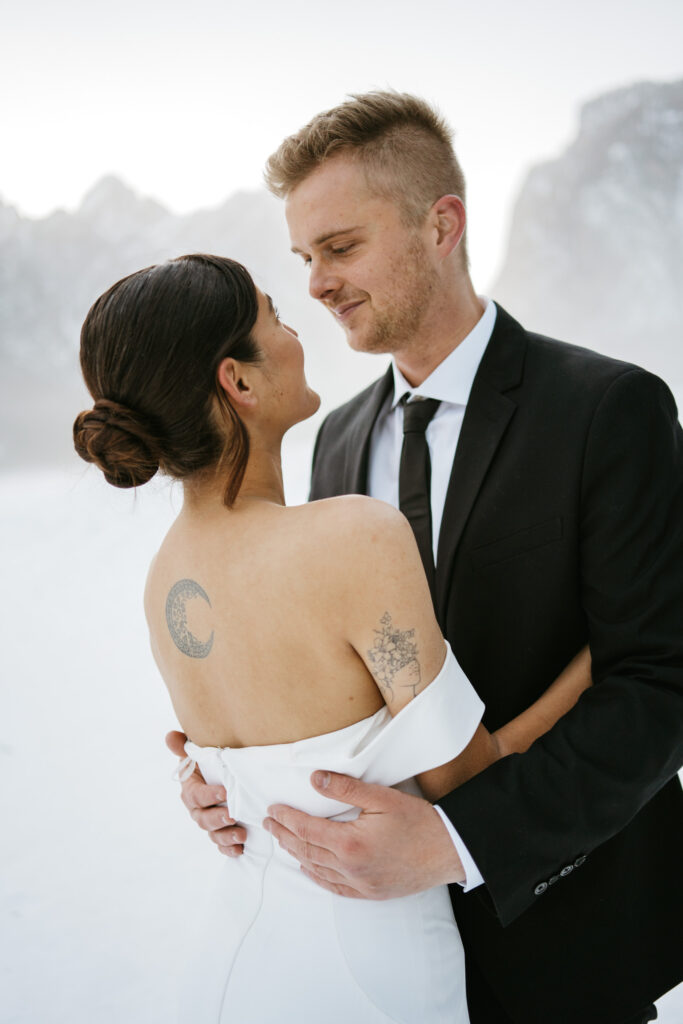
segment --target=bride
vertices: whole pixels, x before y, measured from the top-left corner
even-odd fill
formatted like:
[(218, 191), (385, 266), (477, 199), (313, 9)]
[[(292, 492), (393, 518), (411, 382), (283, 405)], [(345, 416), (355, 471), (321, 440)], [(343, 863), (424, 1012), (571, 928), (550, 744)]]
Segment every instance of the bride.
[(245, 1022), (467, 1024), (463, 953), (445, 886), (384, 902), (346, 899), (316, 886), (262, 826), (269, 805), (279, 801), (338, 821), (355, 817), (357, 810), (318, 795), (308, 781), (313, 768), (326, 767), (435, 801), (498, 758), (526, 747), (570, 708), (590, 682), (590, 658), (584, 650), (531, 708), (493, 735), (481, 725), (483, 707), (438, 629), (417, 547), (409, 523), (391, 506), (363, 496), (344, 496), (295, 507), (284, 506), (280, 443), (287, 429), (317, 412), (319, 398), (305, 382), (302, 345), (242, 266), (228, 259), (196, 254), (148, 268), (119, 281), (95, 302), (81, 330), (81, 367), (95, 407), (78, 415), (73, 428), (76, 451), (117, 487), (141, 486), (160, 470), (183, 482), (184, 504), (150, 567), (144, 600), (152, 649), (187, 741), (186, 752), (209, 783), (226, 787), (227, 815), (249, 830), (242, 857), (224, 864), (202, 943), (196, 947), (182, 1019), (204, 1024)]

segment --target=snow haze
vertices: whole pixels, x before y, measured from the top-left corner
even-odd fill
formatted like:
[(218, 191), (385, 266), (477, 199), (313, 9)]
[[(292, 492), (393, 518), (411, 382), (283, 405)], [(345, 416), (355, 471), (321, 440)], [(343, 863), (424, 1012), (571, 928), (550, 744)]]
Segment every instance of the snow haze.
[[(209, 884), (207, 876), (229, 866), (184, 812), (172, 774), (176, 763), (163, 744), (165, 732), (176, 725), (171, 705), (150, 654), (142, 606), (142, 592), (148, 565), (180, 504), (178, 485), (152, 482), (136, 494), (111, 488), (94, 468), (82, 468), (61, 471), (0, 474), (0, 532), (5, 606), (0, 621), (3, 674), (0, 715), (0, 803), (2, 876), (0, 882), (0, 1023), (10, 1024), (166, 1024), (174, 1019), (175, 983), (182, 972), (193, 908)], [(311, 445), (294, 437), (286, 453), (286, 487), (290, 503), (305, 499)], [(683, 1014), (683, 989), (679, 988), (660, 1002), (660, 1024), (679, 1024)]]
[(574, 133), (578, 106), (596, 94), (635, 80), (676, 78), (682, 75), (683, 6), (676, 0), (579, 0), (563, 5), (533, 0), (480, 0), (476, 4), (455, 0), (396, 0), (390, 5), (349, 0), (340, 7), (301, 0), (239, 4), (224, 0), (121, 0), (114, 6), (93, 5), (83, 0), (25, 0), (5, 18), (0, 46), (0, 96), (3, 100), (3, 154), (0, 195), (27, 215), (43, 215), (57, 207), (75, 208), (94, 181), (114, 172), (145, 195), (156, 197), (178, 213), (221, 203), (236, 190), (259, 187), (264, 160), (286, 134), (296, 130), (314, 114), (341, 101), (347, 93), (387, 87), (414, 92), (437, 104), (456, 131), (456, 145), (469, 183), (470, 247), (475, 281), (481, 289), (492, 279), (500, 261), (512, 200), (528, 168), (558, 151)]

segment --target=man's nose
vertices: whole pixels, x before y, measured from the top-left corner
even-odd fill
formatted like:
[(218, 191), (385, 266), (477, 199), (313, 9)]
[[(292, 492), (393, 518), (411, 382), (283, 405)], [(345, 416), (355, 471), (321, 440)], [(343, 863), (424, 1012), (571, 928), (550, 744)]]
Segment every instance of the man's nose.
[(319, 300), (324, 300), (328, 298), (339, 289), (341, 283), (338, 275), (334, 273), (330, 267), (322, 260), (317, 261), (314, 259), (311, 263), (309, 281), (309, 292), (312, 297)]

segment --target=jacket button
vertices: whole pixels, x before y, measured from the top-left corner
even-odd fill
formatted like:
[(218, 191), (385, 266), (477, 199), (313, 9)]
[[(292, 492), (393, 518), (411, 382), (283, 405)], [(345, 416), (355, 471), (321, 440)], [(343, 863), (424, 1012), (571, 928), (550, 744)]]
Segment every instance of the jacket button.
[(560, 872), (560, 877), (565, 877), (569, 875), (573, 870), (574, 866), (570, 864), (564, 867)]
[(548, 881), (548, 885), (551, 886), (555, 884), (559, 879), (560, 875), (553, 875)]
[(542, 882), (537, 885), (534, 891), (535, 895), (541, 895), (547, 890), (548, 886), (547, 882)]
[(587, 858), (584, 854), (576, 859), (574, 863), (574, 867), (579, 867), (584, 864)]

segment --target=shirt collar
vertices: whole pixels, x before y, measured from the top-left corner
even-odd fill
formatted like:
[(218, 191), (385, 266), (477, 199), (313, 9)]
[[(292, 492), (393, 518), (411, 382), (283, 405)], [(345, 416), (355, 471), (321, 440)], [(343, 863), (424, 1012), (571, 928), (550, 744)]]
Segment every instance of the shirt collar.
[(497, 312), (497, 308), (492, 301), (484, 297), (479, 298), (485, 306), (483, 314), (472, 330), (449, 354), (420, 385), (414, 388), (408, 383), (392, 358), (392, 366), (394, 382), (394, 392), (391, 407), (393, 410), (406, 392), (411, 396), (435, 399), (442, 402), (466, 406), (476, 373), (494, 328)]

